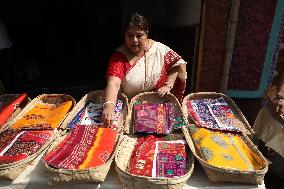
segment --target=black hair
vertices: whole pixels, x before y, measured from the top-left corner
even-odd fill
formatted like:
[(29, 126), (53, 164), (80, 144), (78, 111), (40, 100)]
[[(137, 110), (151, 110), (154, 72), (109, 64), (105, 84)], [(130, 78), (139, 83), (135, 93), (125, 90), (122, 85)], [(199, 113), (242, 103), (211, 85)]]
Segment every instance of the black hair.
[(138, 13), (134, 13), (132, 14), (128, 17), (127, 18), (124, 22), (123, 27), (123, 36), (127, 30), (131, 27), (133, 26), (137, 26), (138, 27), (144, 31), (148, 34), (150, 27), (150, 26), (146, 18), (142, 15)]

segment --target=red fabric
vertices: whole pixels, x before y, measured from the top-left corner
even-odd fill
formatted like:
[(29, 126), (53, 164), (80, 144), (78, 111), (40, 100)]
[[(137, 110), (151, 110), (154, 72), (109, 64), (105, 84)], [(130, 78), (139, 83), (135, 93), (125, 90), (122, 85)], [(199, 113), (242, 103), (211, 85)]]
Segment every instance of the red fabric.
[(152, 175), (153, 162), (155, 151), (155, 142), (164, 138), (152, 135), (149, 135), (145, 137), (140, 137), (137, 139), (137, 143), (136, 143), (131, 156), (128, 168), (128, 172), (135, 175), (147, 176), (151, 177)]
[(75, 125), (70, 133), (60, 144), (44, 157), (44, 161), (48, 164), (53, 167), (68, 169), (84, 169), (92, 167), (96, 167), (102, 165), (108, 161), (115, 147), (116, 143), (117, 136), (117, 132), (109, 128), (94, 127), (91, 125), (86, 126), (84, 125)]
[(28, 155), (26, 154), (18, 154), (20, 155), (10, 156), (0, 156), (0, 163), (1, 165), (5, 164), (12, 163), (19, 161), (28, 157)]
[(128, 61), (126, 57), (123, 53), (119, 52), (114, 52), (116, 53), (113, 53), (109, 61), (108, 67), (107, 70), (106, 77), (113, 76), (115, 76), (121, 79), (123, 78), (125, 74), (131, 67), (131, 66)]
[(27, 96), (27, 95), (28, 94), (24, 93), (22, 94), (18, 97), (11, 103), (5, 108), (4, 107), (0, 113), (0, 126), (2, 126), (10, 117), (13, 113), (15, 109)]

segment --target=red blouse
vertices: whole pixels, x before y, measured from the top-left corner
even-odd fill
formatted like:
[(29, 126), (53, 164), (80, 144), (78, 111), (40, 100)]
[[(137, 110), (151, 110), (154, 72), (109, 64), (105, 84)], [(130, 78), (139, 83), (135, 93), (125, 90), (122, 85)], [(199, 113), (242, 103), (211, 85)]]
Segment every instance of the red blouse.
[(110, 58), (108, 65), (107, 71), (106, 73), (106, 77), (113, 76), (115, 76), (121, 79), (122, 79), (129, 70), (131, 67), (131, 66), (126, 57), (123, 53), (119, 52), (114, 52)]

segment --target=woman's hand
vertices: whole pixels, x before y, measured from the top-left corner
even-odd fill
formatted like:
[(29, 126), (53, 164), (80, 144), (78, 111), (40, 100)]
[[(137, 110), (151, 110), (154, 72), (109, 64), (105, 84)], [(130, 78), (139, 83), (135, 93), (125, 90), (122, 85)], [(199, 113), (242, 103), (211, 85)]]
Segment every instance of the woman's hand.
[(284, 115), (284, 99), (280, 98), (275, 98), (273, 101), (273, 108), (274, 112), (278, 115)]
[(116, 120), (115, 114), (114, 111), (114, 106), (111, 104), (105, 104), (102, 115), (103, 123), (104, 121), (105, 125), (109, 127), (112, 123), (112, 122)]
[(166, 94), (170, 94), (171, 87), (167, 86), (169, 85), (164, 85), (163, 87), (159, 88), (157, 92), (160, 97), (162, 97)]

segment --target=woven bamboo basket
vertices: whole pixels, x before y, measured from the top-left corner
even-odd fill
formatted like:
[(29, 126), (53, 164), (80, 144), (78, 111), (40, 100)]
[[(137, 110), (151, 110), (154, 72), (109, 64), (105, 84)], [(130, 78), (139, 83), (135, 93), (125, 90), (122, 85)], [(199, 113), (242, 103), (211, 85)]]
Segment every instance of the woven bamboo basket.
[(229, 105), (234, 109), (236, 113), (235, 116), (241, 121), (242, 121), (250, 132), (250, 128), (245, 118), (234, 102), (230, 98), (225, 95), (221, 93), (207, 92), (200, 92), (198, 93), (193, 93), (186, 96), (183, 101), (182, 105), (188, 127), (184, 128), (183, 129), (186, 139), (190, 147), (194, 147), (191, 150), (196, 158), (202, 166), (206, 173), (210, 181), (217, 182), (235, 182), (255, 184), (262, 184), (265, 174), (268, 170), (268, 163), (266, 159), (257, 148), (246, 134), (243, 134), (242, 137), (243, 140), (248, 146), (251, 150), (266, 162), (266, 165), (260, 170), (250, 171), (246, 171), (230, 170), (217, 167), (210, 165), (202, 159), (200, 154), (198, 150), (195, 146), (192, 139), (189, 129), (190, 125), (195, 125), (188, 113), (187, 104), (188, 100), (201, 99), (209, 98), (210, 99), (215, 99), (220, 97), (224, 97)]
[[(86, 182), (103, 182), (105, 179), (109, 170), (115, 154), (119, 145), (122, 134), (125, 118), (127, 114), (128, 110), (128, 101), (127, 97), (123, 93), (119, 93), (118, 98), (123, 101), (123, 105), (122, 116), (119, 117), (118, 123), (120, 135), (118, 137), (117, 141), (116, 146), (111, 156), (108, 161), (104, 164), (93, 168), (72, 170), (70, 169), (60, 169), (49, 166), (48, 164), (44, 162), (45, 167), (46, 167), (49, 180), (51, 184), (71, 182), (83, 183)], [(87, 94), (79, 101), (74, 109), (70, 113), (61, 126), (62, 129), (65, 129), (67, 126), (77, 114), (85, 105), (89, 100), (96, 101), (104, 99), (104, 90), (97, 90), (91, 92)], [(58, 139), (49, 149), (50, 152), (53, 149), (69, 134), (67, 130), (64, 131)]]
[[(49, 147), (52, 143), (58, 136), (60, 132), (56, 129), (55, 129), (52, 136), (37, 152), (26, 158), (22, 160), (15, 162), (7, 164), (4, 164), (0, 165), (0, 177), (3, 178), (13, 180), (23, 172), (26, 167), (35, 159)], [(73, 104), (70, 110), (75, 106), (76, 102), (74, 98), (68, 95), (62, 94), (42, 94), (33, 99), (14, 119), (8, 122), (7, 121), (3, 127), (5, 129), (1, 131), (12, 128), (11, 127), (11, 126), (24, 116), (28, 111), (32, 109), (35, 105), (39, 103), (56, 104), (64, 102), (68, 100), (72, 100)], [(59, 126), (61, 125), (68, 114), (69, 113), (67, 113), (58, 125)]]
[(193, 171), (194, 165), (194, 157), (192, 156), (189, 158), (187, 163), (188, 172), (184, 175), (178, 178), (161, 178), (155, 177), (139, 176), (131, 174), (127, 172), (127, 167), (133, 150), (136, 142), (137, 138), (133, 133), (134, 122), (133, 121), (133, 108), (135, 100), (149, 101), (154, 102), (161, 103), (169, 101), (173, 103), (174, 105), (180, 112), (183, 115), (182, 109), (180, 104), (175, 96), (171, 94), (167, 94), (162, 98), (158, 96), (156, 92), (144, 92), (146, 93), (141, 93), (132, 98), (130, 104), (129, 108), (129, 112), (126, 118), (125, 125), (126, 130), (130, 131), (131, 135), (124, 135), (117, 152), (115, 157), (116, 167), (117, 172), (120, 180), (124, 188), (131, 189), (143, 189), (147, 188), (152, 189), (178, 189), (182, 188), (188, 179), (191, 175)]
[[(7, 121), (6, 121), (7, 123), (15, 118), (21, 111), (31, 100), (28, 96), (27, 98), (25, 98), (23, 102), (18, 105), (20, 106), (17, 106), (13, 113)], [(8, 105), (10, 103), (16, 98), (20, 95), (18, 94), (2, 94), (4, 95), (0, 95), (0, 102), (4, 103), (4, 105)], [(1, 126), (0, 130), (1, 132), (1, 128), (2, 128)]]

